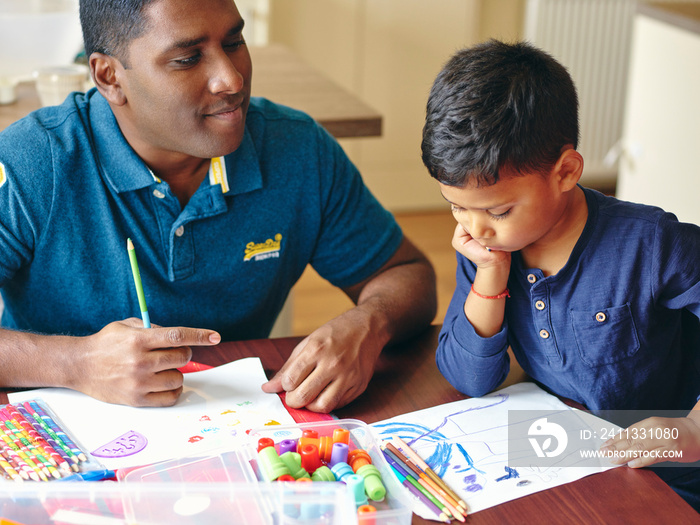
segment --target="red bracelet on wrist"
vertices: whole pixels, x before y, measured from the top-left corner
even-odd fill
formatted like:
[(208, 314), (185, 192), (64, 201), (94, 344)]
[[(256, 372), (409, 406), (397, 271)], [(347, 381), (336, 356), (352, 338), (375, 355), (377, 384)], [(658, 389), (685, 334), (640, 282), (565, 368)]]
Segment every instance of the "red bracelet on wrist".
[(508, 297), (509, 298), (510, 296), (508, 288), (507, 288), (502, 292), (497, 295), (493, 296), (491, 296), (483, 295), (479, 293), (474, 289), (474, 285), (472, 283), (471, 288), (471, 292), (475, 294), (477, 296), (484, 299), (500, 299)]

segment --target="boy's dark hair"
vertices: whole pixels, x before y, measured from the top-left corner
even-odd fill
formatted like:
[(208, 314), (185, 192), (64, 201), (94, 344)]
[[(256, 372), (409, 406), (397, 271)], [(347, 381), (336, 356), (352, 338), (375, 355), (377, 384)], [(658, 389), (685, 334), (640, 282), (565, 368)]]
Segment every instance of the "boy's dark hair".
[(499, 168), (508, 167), (519, 173), (551, 169), (559, 157), (563, 146), (571, 143), (576, 149), (579, 139), (578, 116), (578, 100), (575, 86), (567, 70), (550, 55), (525, 42), (510, 44), (492, 40), (458, 51), (446, 64), (435, 80), (428, 99), (422, 145), (422, 158), (431, 175), (443, 184), (461, 187), (472, 181), (479, 185), (491, 185), (499, 180)]
[(143, 15), (145, 8), (156, 0), (80, 0), (80, 18), (86, 55), (88, 59), (94, 51), (118, 58), (124, 67), (128, 67), (128, 46), (132, 40), (139, 37), (146, 31), (148, 22)]

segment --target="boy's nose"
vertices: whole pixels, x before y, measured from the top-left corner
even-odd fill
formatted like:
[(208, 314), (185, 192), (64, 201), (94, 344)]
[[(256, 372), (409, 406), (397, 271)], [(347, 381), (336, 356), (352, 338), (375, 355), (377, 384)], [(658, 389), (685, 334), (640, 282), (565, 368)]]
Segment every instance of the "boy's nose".
[(493, 231), (485, 221), (478, 218), (472, 216), (469, 221), (469, 227), (468, 232), (474, 239), (478, 240), (492, 237)]

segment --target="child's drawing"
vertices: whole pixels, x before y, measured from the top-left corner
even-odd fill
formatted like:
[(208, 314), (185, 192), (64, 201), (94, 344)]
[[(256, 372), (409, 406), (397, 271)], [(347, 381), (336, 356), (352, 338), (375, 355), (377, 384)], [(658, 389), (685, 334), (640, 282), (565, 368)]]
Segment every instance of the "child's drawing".
[[(99, 461), (107, 468), (125, 468), (206, 453), (215, 449), (232, 449), (249, 443), (248, 430), (265, 425), (294, 423), (277, 395), (263, 393), (260, 386), (267, 380), (259, 358), (249, 358), (206, 370), (185, 374), (183, 394), (173, 407), (158, 407), (138, 408), (105, 403), (75, 391), (53, 388), (20, 392), (9, 394), (14, 400), (42, 399), (83, 446), (88, 451), (104, 451)], [(100, 414), (100, 420), (108, 423), (95, 424), (94, 414)]]
[[(509, 426), (522, 436), (526, 436), (534, 421), (527, 411), (542, 411), (553, 414), (570, 413), (581, 428), (589, 428), (592, 416), (585, 414), (586, 422), (581, 419), (582, 412), (572, 410), (559, 400), (530, 383), (522, 383), (481, 398), (474, 398), (395, 417), (372, 425), (381, 440), (389, 440), (393, 436), (399, 436), (415, 450), (437, 474), (462, 496), (472, 512), (605, 470), (612, 466), (579, 466), (584, 462), (577, 462), (578, 448), (573, 446), (547, 465), (511, 466), (514, 458), (530, 457), (534, 455), (527, 440), (512, 441), (509, 452)], [(432, 517), (427, 508), (421, 513), (417, 507), (416, 512), (426, 517)], [(579, 432), (579, 426), (566, 430), (573, 435)], [(518, 420), (519, 414), (526, 419)]]

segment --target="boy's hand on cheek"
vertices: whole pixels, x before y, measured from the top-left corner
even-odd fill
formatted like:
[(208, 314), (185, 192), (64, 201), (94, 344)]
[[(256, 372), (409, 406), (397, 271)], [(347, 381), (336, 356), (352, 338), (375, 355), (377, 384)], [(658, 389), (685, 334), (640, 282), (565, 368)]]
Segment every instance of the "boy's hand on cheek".
[(453, 234), (452, 245), (455, 250), (470, 260), (480, 268), (484, 268), (502, 264), (506, 264), (509, 268), (511, 255), (509, 252), (499, 251), (489, 251), (476, 240), (458, 223)]
[(670, 461), (686, 463), (700, 460), (700, 416), (696, 421), (692, 416), (692, 411), (690, 417), (676, 418), (652, 417), (641, 421), (620, 432), (617, 436), (605, 442), (601, 450), (610, 455), (609, 460), (615, 464), (623, 464), (627, 463), (629, 467), (635, 468), (649, 466), (656, 463)]

